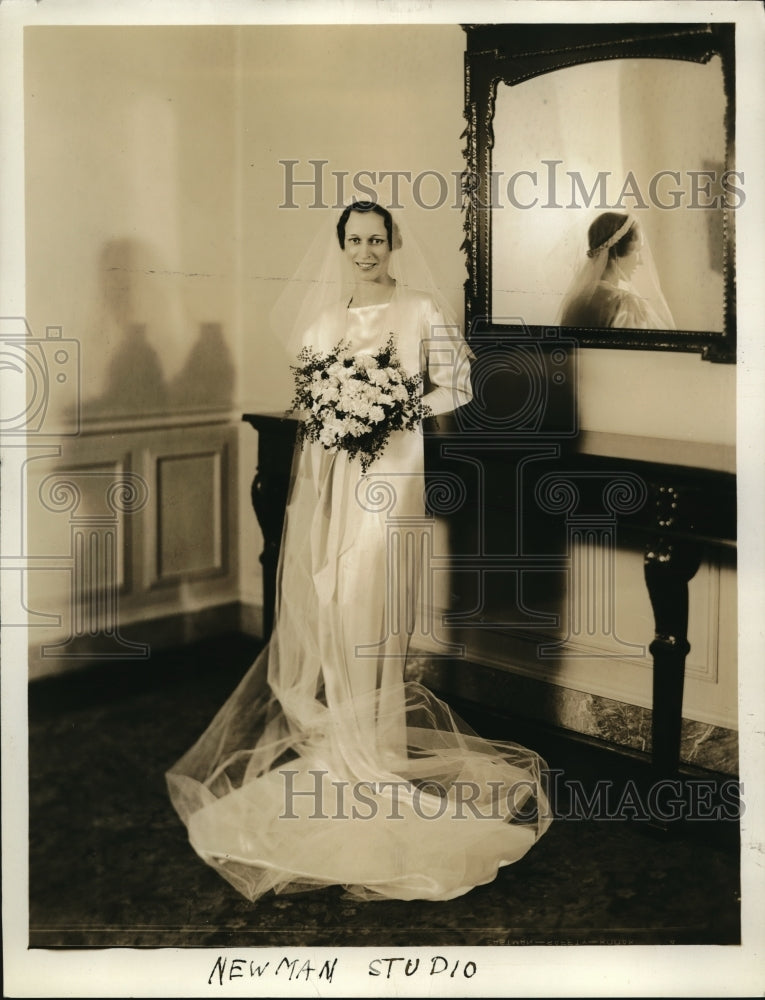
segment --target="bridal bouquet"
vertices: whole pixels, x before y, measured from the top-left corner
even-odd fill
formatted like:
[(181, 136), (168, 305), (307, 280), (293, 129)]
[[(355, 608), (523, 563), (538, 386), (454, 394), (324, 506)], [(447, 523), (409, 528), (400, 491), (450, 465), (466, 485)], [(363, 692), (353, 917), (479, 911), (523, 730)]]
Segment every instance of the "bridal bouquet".
[(373, 354), (354, 354), (342, 342), (329, 352), (321, 353), (305, 346), (298, 356), (299, 365), (292, 366), (295, 384), (295, 395), (292, 408), (301, 412), (300, 439), (319, 443), (330, 452), (346, 451), (350, 459), (359, 456), (364, 473), (384, 449), (392, 432), (404, 429), (413, 429), (431, 411), (422, 404), (420, 392), (422, 375), (408, 375), (400, 365), (391, 334), (385, 346)]

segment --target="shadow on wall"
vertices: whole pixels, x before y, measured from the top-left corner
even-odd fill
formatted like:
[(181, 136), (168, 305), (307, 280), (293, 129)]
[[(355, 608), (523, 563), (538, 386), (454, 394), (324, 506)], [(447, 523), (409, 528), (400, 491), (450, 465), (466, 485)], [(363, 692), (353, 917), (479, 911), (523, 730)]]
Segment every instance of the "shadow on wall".
[(148, 260), (145, 249), (134, 239), (117, 239), (105, 244), (99, 258), (99, 279), (103, 304), (103, 317), (99, 334), (103, 335), (104, 351), (107, 355), (105, 387), (101, 394), (82, 403), (84, 419), (135, 415), (165, 414), (194, 410), (217, 410), (230, 408), (233, 401), (235, 369), (221, 323), (200, 322), (196, 338), (181, 369), (171, 378), (167, 379), (161, 353), (155, 345), (163, 346), (161, 338), (179, 335), (182, 347), (187, 333), (168, 304), (172, 290), (166, 286), (173, 278), (168, 275), (163, 286), (163, 272), (159, 269), (140, 266)]

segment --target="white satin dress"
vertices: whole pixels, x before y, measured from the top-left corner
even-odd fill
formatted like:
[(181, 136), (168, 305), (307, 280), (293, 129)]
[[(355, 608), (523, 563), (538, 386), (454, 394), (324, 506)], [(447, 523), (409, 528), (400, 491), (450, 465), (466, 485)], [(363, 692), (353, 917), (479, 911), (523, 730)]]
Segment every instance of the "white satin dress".
[(561, 325), (588, 328), (639, 329), (651, 330), (673, 328), (674, 324), (671, 319), (661, 318), (648, 299), (642, 296), (624, 282), (614, 282), (601, 279), (587, 288), (568, 306), (561, 320)]
[[(423, 443), (421, 432), (394, 432), (383, 453), (364, 475), (359, 462), (309, 443), (296, 453), (280, 557), (275, 625), (270, 641), (195, 745), (166, 773), (170, 797), (185, 825), (195, 852), (252, 901), (267, 893), (341, 885), (354, 897), (448, 900), (494, 878), (499, 867), (520, 860), (550, 825), (543, 786), (544, 762), (532, 751), (511, 743), (492, 743), (477, 736), (424, 686), (404, 679), (405, 661), (416, 608), (422, 541), (428, 521), (424, 506)], [(425, 400), (436, 415), (470, 400), (469, 350), (457, 330), (448, 328), (428, 295), (398, 289), (388, 304), (331, 310), (306, 333), (305, 342), (322, 351), (348, 340), (354, 352), (375, 352), (393, 333), (402, 366), (427, 376)]]

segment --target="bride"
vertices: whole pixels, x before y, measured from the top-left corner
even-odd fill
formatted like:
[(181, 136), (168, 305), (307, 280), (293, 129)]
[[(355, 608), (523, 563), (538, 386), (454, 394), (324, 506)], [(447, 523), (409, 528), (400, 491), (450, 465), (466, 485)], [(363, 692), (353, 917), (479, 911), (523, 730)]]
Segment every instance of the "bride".
[(565, 294), (558, 316), (557, 326), (596, 328), (654, 329), (662, 330), (675, 329), (674, 320), (662, 292), (645, 235), (634, 216), (626, 213), (604, 212), (595, 218), (588, 230), (588, 247), (584, 260)]
[[(270, 891), (297, 891), (338, 884), (360, 899), (451, 899), (493, 879), (500, 867), (520, 860), (550, 824), (543, 787), (544, 762), (533, 752), (515, 744), (490, 742), (475, 734), (423, 685), (405, 679), (405, 666), (418, 600), (418, 578), (424, 571), (422, 548), (430, 519), (424, 508), (423, 438), (419, 428), (394, 430), (367, 468), (360, 457), (305, 438), (296, 449), (280, 557), (275, 625), (269, 642), (197, 742), (166, 774), (170, 796), (197, 854), (251, 901)], [(438, 416), (470, 401), (470, 349), (448, 314), (413, 239), (386, 209), (372, 202), (354, 202), (317, 241), (274, 313), (284, 338), (297, 331), (289, 348), (331, 353), (340, 343), (364, 369), (386, 344), (392, 344), (402, 369), (423, 376), (422, 413)]]

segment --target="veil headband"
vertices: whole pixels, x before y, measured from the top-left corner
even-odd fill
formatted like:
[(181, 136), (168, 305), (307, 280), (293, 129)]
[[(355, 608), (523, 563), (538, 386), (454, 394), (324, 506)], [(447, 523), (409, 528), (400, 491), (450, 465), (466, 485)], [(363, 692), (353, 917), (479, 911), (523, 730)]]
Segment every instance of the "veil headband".
[(587, 251), (587, 256), (592, 258), (604, 250), (608, 250), (619, 242), (632, 228), (636, 221), (632, 215), (628, 215), (627, 220), (604, 242), (598, 246)]

